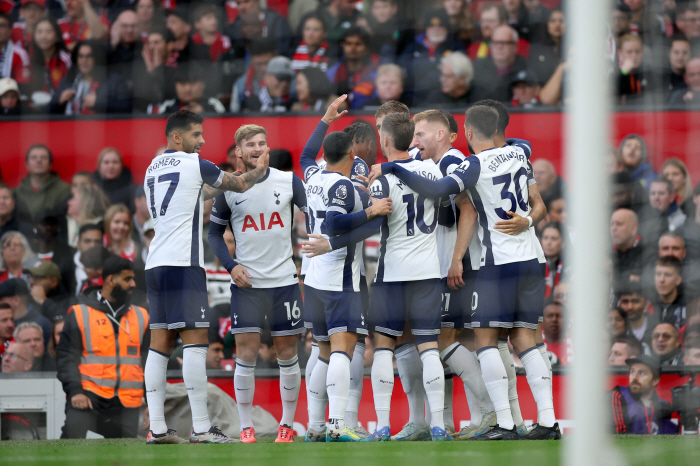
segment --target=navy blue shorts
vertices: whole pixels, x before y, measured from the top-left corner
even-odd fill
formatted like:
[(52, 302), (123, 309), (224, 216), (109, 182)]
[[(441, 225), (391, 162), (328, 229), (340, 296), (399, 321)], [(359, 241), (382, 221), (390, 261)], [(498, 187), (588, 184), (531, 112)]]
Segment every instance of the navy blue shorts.
[(311, 320), (313, 337), (318, 341), (330, 341), (330, 335), (340, 332), (349, 332), (364, 335), (368, 335), (362, 304), (361, 294), (357, 292), (333, 291), (318, 290), (306, 285), (305, 290), (305, 309)]
[(472, 300), (472, 328), (509, 328), (518, 327), (536, 329), (539, 317), (542, 313), (545, 283), (538, 260), (534, 259), (529, 261), (490, 266), (482, 266), (478, 273)]
[(447, 279), (441, 279), (442, 289), (441, 324), (442, 328), (471, 328), (471, 299), (474, 288), (474, 284), (478, 271), (465, 270), (463, 276), (464, 286), (457, 291), (451, 290), (447, 284)]
[(441, 286), (440, 279), (436, 279), (402, 282), (376, 282), (373, 287), (370, 301), (371, 319), (373, 330), (384, 335), (395, 336), (401, 336), (407, 319), (413, 335), (439, 335), (441, 326)]
[(196, 267), (162, 266), (146, 270), (146, 280), (150, 319), (150, 329), (157, 329), (208, 328), (210, 315), (206, 282), (206, 275), (203, 268)]
[[(360, 277), (359, 285), (363, 309), (365, 317), (369, 316), (368, 315), (369, 305), (369, 294), (366, 276), (362, 275)], [(304, 313), (304, 327), (307, 329), (313, 329), (312, 317), (308, 311)]]
[(299, 334), (304, 332), (303, 322), (304, 308), (299, 285), (295, 284), (283, 287), (258, 289), (252, 288), (240, 288), (232, 283), (231, 288), (231, 334), (262, 332), (266, 317), (273, 337)]

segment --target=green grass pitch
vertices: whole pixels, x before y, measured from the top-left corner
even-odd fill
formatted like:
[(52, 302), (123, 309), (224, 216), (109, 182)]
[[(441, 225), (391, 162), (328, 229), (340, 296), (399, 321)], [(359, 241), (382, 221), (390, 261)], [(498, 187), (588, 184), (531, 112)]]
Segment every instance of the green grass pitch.
[[(439, 443), (426, 442), (406, 443), (391, 442), (367, 444), (305, 444), (299, 438), (294, 445), (270, 444), (273, 438), (264, 438), (254, 445), (145, 445), (143, 439), (93, 440), (0, 441), (0, 465), (35, 465), (180, 466), (248, 465), (301, 466), (361, 466), (378, 465), (387, 466), (506, 465), (539, 466), (560, 464), (565, 439), (561, 442), (546, 441), (488, 442), (461, 442)], [(628, 436), (614, 438), (613, 443), (617, 450), (617, 457), (609, 464), (648, 465), (652, 466), (696, 464), (700, 454), (700, 440), (697, 436), (675, 437)]]

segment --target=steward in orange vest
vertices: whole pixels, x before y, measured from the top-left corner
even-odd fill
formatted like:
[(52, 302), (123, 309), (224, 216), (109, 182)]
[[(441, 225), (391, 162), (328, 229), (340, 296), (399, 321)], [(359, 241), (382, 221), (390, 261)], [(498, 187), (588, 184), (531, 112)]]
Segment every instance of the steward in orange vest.
[(79, 304), (72, 306), (69, 310), (56, 352), (57, 374), (67, 395), (66, 422), (63, 428), (62, 438), (85, 438), (88, 429), (107, 438), (137, 437), (139, 409), (142, 405), (144, 396), (144, 367), (150, 341), (149, 316), (145, 309), (130, 304), (132, 291), (135, 287), (133, 262), (113, 255), (105, 261), (103, 268), (103, 285), (100, 289), (94, 288), (79, 296)]

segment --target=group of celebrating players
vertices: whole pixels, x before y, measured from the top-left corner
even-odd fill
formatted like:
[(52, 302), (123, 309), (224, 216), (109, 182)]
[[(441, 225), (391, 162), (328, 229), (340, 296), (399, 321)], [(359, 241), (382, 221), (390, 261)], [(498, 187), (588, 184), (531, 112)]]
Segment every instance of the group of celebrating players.
[[(256, 443), (252, 417), (256, 360), (266, 318), (277, 350), (283, 411), (276, 442), (294, 442), (293, 424), (301, 381), (296, 346), (298, 335), (311, 328), (314, 342), (305, 373), (309, 419), (305, 442), (319, 442), (561, 439), (553, 407), (551, 367), (538, 329), (544, 302), (544, 256), (533, 227), (547, 213), (532, 174), (528, 141), (504, 138), (509, 117), (504, 105), (494, 101), (480, 101), (466, 111), (464, 130), (472, 156), (466, 157), (452, 146), (460, 130), (451, 114), (433, 109), (410, 116), (408, 107), (396, 101), (384, 103), (375, 113), (380, 149), (389, 162), (371, 167), (353, 153), (359, 142), (352, 124), (343, 131), (327, 133), (330, 124), (348, 112), (337, 112), (346, 95), (331, 104), (300, 155), (305, 183), (294, 174), (270, 168), (266, 129), (248, 124), (235, 131), (236, 153), (242, 162), (238, 174), (226, 173), (197, 155), (204, 141), (201, 116), (182, 110), (170, 116), (166, 125), (168, 149), (148, 166), (144, 185), (156, 232), (146, 263), (152, 337), (144, 375), (151, 425), (146, 443)], [(209, 235), (210, 246), (232, 276), (231, 329), (236, 341), (235, 393), (241, 424), (240, 440), (229, 438), (209, 422), (206, 403), (207, 292), (202, 264), (202, 201), (214, 197)], [(164, 423), (165, 372), (178, 332), (183, 342), (183, 376), (192, 409), (193, 430), (186, 441)], [(362, 390), (364, 338), (372, 330), (375, 350), (371, 378), (378, 428), (370, 434), (357, 421)], [(513, 360), (508, 347), (508, 338), (523, 363), (538, 410), (537, 423), (528, 430), (520, 413)], [(390, 409), (394, 382), (393, 357), (409, 404), (409, 421), (397, 435), (390, 435)], [(309, 241), (302, 242), (304, 295), (302, 299), (291, 243), (294, 205), (305, 213)], [(463, 380), (470, 412), (470, 424), (455, 433), (452, 407), (453, 374)], [(369, 297), (362, 256), (362, 241), (378, 233), (381, 239), (374, 283)], [(235, 258), (231, 257), (222, 236), (229, 225), (236, 241)], [(459, 342), (464, 328), (474, 332), (474, 353)], [(324, 161), (316, 163), (322, 147)]]

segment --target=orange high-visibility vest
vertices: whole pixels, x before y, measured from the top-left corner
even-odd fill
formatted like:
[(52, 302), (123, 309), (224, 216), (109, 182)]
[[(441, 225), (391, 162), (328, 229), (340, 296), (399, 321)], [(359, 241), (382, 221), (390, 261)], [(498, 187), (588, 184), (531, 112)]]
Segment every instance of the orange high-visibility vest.
[(137, 306), (132, 306), (121, 318), (118, 336), (116, 340), (112, 322), (105, 313), (85, 305), (76, 305), (70, 308), (75, 312), (76, 320), (82, 335), (83, 350), (79, 367), (83, 389), (92, 392), (101, 397), (108, 399), (117, 395), (125, 407), (141, 407), (144, 394), (144, 374), (141, 358), (141, 346), (144, 334), (149, 325), (149, 316), (146, 310)]

